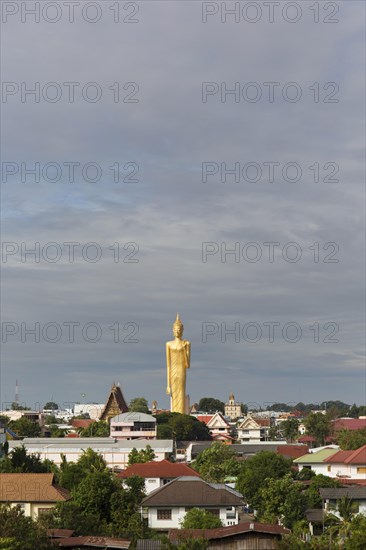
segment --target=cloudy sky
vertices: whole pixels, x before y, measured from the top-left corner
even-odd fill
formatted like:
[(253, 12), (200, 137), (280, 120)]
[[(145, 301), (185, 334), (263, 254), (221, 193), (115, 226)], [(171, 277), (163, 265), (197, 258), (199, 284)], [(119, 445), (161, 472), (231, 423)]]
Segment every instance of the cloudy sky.
[(220, 2), (178, 1), (80, 2), (41, 2), (42, 11), (34, 16), (25, 11), (36, 3), (3, 2), (2, 25), (2, 239), (2, 335), (1, 400), (3, 405), (14, 400), (15, 380), (19, 379), (20, 399), (32, 406), (52, 398), (60, 404), (84, 400), (104, 402), (113, 381), (120, 382), (127, 400), (140, 394), (166, 408), (165, 342), (171, 338), (171, 326), (178, 310), (185, 325), (184, 336), (192, 342), (192, 360), (186, 388), (192, 402), (210, 395), (226, 400), (232, 390), (239, 401), (266, 406), (271, 402), (318, 402), (333, 399), (359, 404), (365, 401), (364, 325), (364, 53), (364, 3), (357, 1), (319, 2), (319, 14), (308, 1), (286, 3), (240, 2), (236, 15), (225, 14)]

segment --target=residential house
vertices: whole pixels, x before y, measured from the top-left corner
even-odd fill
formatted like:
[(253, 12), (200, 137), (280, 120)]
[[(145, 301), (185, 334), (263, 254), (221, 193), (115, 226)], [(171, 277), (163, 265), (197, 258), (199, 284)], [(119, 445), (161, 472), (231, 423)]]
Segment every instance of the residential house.
[(156, 439), (157, 433), (157, 426), (156, 419), (152, 415), (138, 412), (127, 412), (114, 417), (110, 419), (110, 436), (119, 440), (147, 439), (148, 440)]
[(209, 483), (197, 477), (191, 476), (187, 477), (180, 477), (157, 489), (143, 499), (142, 504), (143, 516), (147, 518), (149, 527), (163, 531), (167, 531), (173, 528), (179, 528), (188, 510), (195, 507), (204, 509), (219, 517), (224, 525), (236, 525), (239, 521), (239, 508), (245, 504), (241, 494), (223, 484), (217, 484)]
[(299, 471), (300, 471), (304, 468), (306, 468), (314, 471), (316, 475), (320, 474), (325, 475), (329, 475), (328, 470), (328, 465), (324, 461), (328, 458), (335, 454), (339, 451), (338, 447), (336, 448), (329, 447), (321, 449), (315, 452), (311, 452), (300, 457), (294, 460), (294, 464), (298, 465)]
[(221, 441), (227, 443), (232, 443), (233, 439), (231, 435), (231, 427), (229, 423), (220, 412), (216, 412), (212, 417), (206, 424), (214, 441)]
[(36, 519), (40, 514), (49, 510), (55, 506), (58, 502), (63, 502), (68, 500), (72, 497), (66, 489), (59, 487), (54, 483), (54, 474), (50, 473), (0, 473), (0, 503), (4, 504), (9, 502), (12, 506), (19, 505), (26, 516)]
[(122, 481), (133, 475), (137, 475), (145, 479), (145, 491), (148, 494), (175, 479), (183, 476), (200, 477), (197, 472), (185, 464), (173, 463), (167, 460), (163, 460), (161, 461), (155, 461), (144, 463), (139, 463), (133, 464), (117, 475)]
[(364, 480), (366, 479), (366, 444), (357, 450), (344, 451), (340, 450), (336, 453), (324, 459), (324, 464), (326, 465), (327, 471), (326, 475), (334, 478), (351, 479), (355, 480), (359, 479)]
[(269, 430), (271, 426), (271, 422), (270, 418), (263, 418), (255, 417), (251, 415), (247, 415), (240, 423), (238, 427), (238, 439), (243, 443), (249, 442), (254, 443), (258, 443), (269, 439)]
[(219, 550), (227, 548), (229, 550), (251, 550), (255, 549), (268, 550), (274, 550), (278, 548), (278, 543), (285, 534), (289, 534), (290, 530), (279, 525), (271, 524), (266, 524), (251, 522), (231, 526), (213, 529), (193, 529), (189, 530), (185, 529), (173, 529), (169, 531), (169, 540), (174, 544), (179, 546), (179, 540), (196, 539), (205, 539), (208, 543), (207, 550)]
[(9, 441), (9, 451), (17, 447), (24, 445), (28, 453), (39, 453), (41, 460), (48, 459), (52, 460), (59, 466), (62, 461), (60, 456), (64, 454), (68, 462), (76, 462), (83, 452), (90, 448), (102, 455), (106, 462), (108, 467), (112, 469), (123, 469), (127, 467), (128, 463), (128, 456), (134, 447), (138, 450), (145, 449), (147, 445), (151, 446), (155, 454), (155, 460), (161, 460), (169, 458), (173, 453), (173, 440), (119, 440), (111, 437), (101, 438), (77, 438), (25, 438), (21, 441)]
[(366, 486), (351, 486), (353, 487), (331, 488), (320, 488), (319, 492), (323, 502), (323, 508), (326, 514), (330, 512), (339, 517), (340, 517), (339, 509), (339, 501), (345, 497), (353, 501), (354, 513), (361, 513), (366, 515)]

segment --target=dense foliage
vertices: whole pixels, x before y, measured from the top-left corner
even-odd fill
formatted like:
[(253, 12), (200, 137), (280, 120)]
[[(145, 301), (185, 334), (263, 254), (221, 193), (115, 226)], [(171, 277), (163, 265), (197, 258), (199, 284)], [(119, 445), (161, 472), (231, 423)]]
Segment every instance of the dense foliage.
[(198, 421), (195, 417), (188, 415), (177, 413), (163, 413), (156, 415), (157, 425), (157, 439), (173, 439), (176, 441), (196, 441), (211, 440), (211, 436), (208, 427), (202, 422)]
[(209, 511), (197, 508), (193, 508), (187, 512), (181, 525), (182, 528), (187, 529), (203, 529), (218, 528), (223, 526), (220, 518), (214, 515)]
[(236, 459), (234, 451), (230, 447), (219, 442), (216, 442), (199, 454), (197, 458), (191, 465), (200, 475), (204, 479), (209, 482), (222, 483), (229, 476), (236, 476), (240, 470), (240, 466)]

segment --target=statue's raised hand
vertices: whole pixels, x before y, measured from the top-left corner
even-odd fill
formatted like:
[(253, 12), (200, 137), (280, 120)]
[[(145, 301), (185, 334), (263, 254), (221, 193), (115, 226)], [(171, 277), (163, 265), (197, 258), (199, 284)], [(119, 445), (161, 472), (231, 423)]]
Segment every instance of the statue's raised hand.
[(169, 386), (168, 386), (166, 390), (166, 394), (169, 395), (171, 395), (171, 390)]

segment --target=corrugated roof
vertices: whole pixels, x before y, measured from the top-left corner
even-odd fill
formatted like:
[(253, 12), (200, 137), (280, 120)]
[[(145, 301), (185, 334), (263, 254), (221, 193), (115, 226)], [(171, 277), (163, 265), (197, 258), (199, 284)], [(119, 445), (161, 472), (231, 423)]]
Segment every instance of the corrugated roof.
[(111, 422), (115, 423), (122, 422), (126, 423), (143, 422), (152, 422), (156, 423), (156, 418), (153, 416), (149, 414), (137, 412), (125, 412), (127, 413), (120, 414), (111, 418)]
[(120, 473), (119, 473), (117, 477), (127, 478), (133, 475), (137, 475), (144, 478), (175, 478), (183, 476), (194, 476), (199, 477), (199, 474), (194, 470), (185, 464), (181, 463), (173, 463), (167, 460), (160, 461), (153, 461), (146, 463), (138, 463), (130, 466)]
[(342, 497), (346, 497), (351, 499), (366, 500), (366, 486), (351, 486), (353, 487), (330, 488), (319, 488), (320, 496), (324, 499), (341, 499)]
[(128, 549), (131, 543), (131, 541), (123, 539), (118, 539), (106, 537), (88, 536), (82, 536), (78, 537), (72, 537), (58, 540), (53, 543), (54, 544), (61, 548), (72, 548), (87, 547), (100, 548), (104, 550), (109, 549)]
[(327, 458), (324, 462), (331, 463), (357, 464), (362, 465), (366, 465), (366, 445), (365, 445), (355, 450), (345, 451), (339, 451), (333, 455)]
[(309, 453), (294, 460), (295, 463), (306, 464), (310, 463), (312, 464), (321, 463), (325, 461), (325, 459), (333, 455), (338, 452), (338, 449), (329, 449), (327, 448), (320, 451), (313, 453)]
[(243, 500), (226, 488), (217, 489), (212, 485), (197, 477), (180, 477), (155, 490), (149, 495), (143, 499), (142, 505), (147, 507), (158, 506), (221, 506), (225, 505), (229, 506), (240, 506), (244, 504)]
[(196, 538), (194, 539), (201, 538), (208, 540), (220, 539), (250, 532), (255, 532), (266, 533), (276, 535), (290, 534), (290, 530), (283, 527), (283, 526), (272, 524), (265, 524), (254, 522), (247, 522), (245, 523), (241, 523), (233, 526), (211, 529), (171, 529), (169, 532), (169, 539), (172, 541), (178, 541), (179, 539)]
[(65, 489), (57, 486), (53, 484), (54, 474), (50, 473), (0, 473), (0, 502), (50, 502), (65, 501), (71, 498), (70, 493)]

